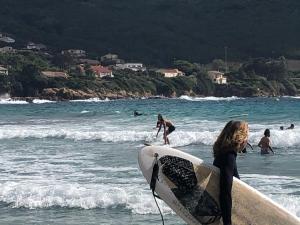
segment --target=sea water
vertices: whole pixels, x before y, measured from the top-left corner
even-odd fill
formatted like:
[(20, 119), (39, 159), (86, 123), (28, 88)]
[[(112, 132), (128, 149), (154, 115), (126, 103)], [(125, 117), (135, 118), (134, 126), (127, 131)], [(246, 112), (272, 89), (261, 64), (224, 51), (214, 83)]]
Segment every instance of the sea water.
[[(169, 137), (172, 146), (203, 159), (208, 162), (213, 162), (212, 146), (221, 130), (229, 120), (245, 120), (249, 123), (250, 131), (249, 141), (255, 149), (248, 149), (248, 153), (237, 156), (237, 162), (241, 179), (265, 194), (300, 218), (300, 99), (291, 97), (271, 98), (217, 98), (213, 97), (203, 98), (192, 98), (184, 96), (177, 99), (107, 100), (92, 99), (84, 101), (56, 102), (35, 100), (30, 104), (22, 101), (0, 100), (0, 221), (0, 225), (49, 224), (138, 224), (143, 225), (160, 224), (160, 216), (148, 186), (138, 167), (137, 156), (145, 141), (163, 145), (162, 133), (155, 139), (157, 114), (160, 113), (175, 124), (176, 129)], [(266, 128), (270, 128), (272, 145), (276, 155), (260, 155), (257, 145)], [(166, 224), (185, 224), (164, 202), (158, 201), (164, 215)], [(280, 126), (288, 127), (292, 123), (296, 125), (294, 130), (279, 130)], [(134, 110), (141, 112), (143, 116), (133, 117)]]

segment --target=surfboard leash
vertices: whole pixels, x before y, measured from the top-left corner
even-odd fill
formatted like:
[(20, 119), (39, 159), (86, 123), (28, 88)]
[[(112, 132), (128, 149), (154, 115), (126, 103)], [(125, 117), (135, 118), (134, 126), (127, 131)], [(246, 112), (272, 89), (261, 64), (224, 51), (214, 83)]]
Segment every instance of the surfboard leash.
[(158, 179), (159, 166), (158, 163), (158, 155), (156, 152), (154, 156), (155, 157), (155, 161), (154, 162), (152, 174), (150, 184), (150, 188), (152, 191), (153, 196), (157, 207), (159, 211), (162, 221), (162, 224), (164, 225), (164, 220), (163, 215), (156, 199), (157, 198), (162, 199), (156, 194), (155, 193), (156, 182)]

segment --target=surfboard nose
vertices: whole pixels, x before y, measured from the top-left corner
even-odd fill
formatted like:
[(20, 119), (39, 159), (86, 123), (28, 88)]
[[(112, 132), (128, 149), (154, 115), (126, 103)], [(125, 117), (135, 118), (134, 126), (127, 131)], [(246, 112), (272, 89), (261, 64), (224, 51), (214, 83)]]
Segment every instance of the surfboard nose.
[(156, 154), (152, 151), (154, 150), (150, 147), (152, 146), (148, 146), (143, 148), (138, 152), (138, 160), (139, 166), (142, 172), (148, 183), (150, 182), (152, 172), (153, 168), (154, 154)]

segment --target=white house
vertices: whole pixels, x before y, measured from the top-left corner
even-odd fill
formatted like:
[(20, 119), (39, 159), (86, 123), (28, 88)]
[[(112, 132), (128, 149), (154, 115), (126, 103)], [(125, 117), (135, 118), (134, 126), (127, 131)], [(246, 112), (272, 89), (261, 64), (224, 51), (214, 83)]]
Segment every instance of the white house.
[(161, 74), (165, 76), (164, 77), (172, 78), (175, 77), (180, 76), (184, 76), (185, 74), (181, 71), (177, 69), (159, 69), (157, 70), (156, 71), (156, 72)]
[(26, 45), (26, 49), (31, 50), (42, 50), (46, 49), (46, 45), (42, 44), (36, 44), (32, 42), (28, 42), (27, 47)]
[(118, 55), (117, 54), (113, 54), (109, 53), (108, 54), (101, 56), (101, 61), (111, 60), (115, 60), (118, 59)]
[(208, 73), (207, 71), (208, 75), (213, 82), (217, 84), (227, 84), (227, 77), (224, 76), (224, 73), (223, 73), (219, 71), (208, 71)]
[(133, 71), (144, 71), (146, 70), (146, 66), (145, 68), (142, 63), (125, 63), (123, 64), (116, 64), (115, 68), (118, 69), (122, 70), (127, 69), (129, 69)]
[(13, 38), (5, 36), (1, 36), (3, 37), (0, 37), (0, 41), (2, 41), (8, 43), (14, 43), (15, 41)]
[(108, 76), (109, 77), (113, 77), (112, 70), (109, 69), (109, 68), (101, 66), (102, 65), (97, 65), (99, 66), (91, 66), (91, 70), (92, 70), (96, 77), (100, 78)]
[(7, 53), (14, 52), (16, 51), (12, 48), (14, 47), (8, 46), (4, 46), (6, 47), (0, 48), (0, 53)]
[(8, 75), (8, 69), (0, 65), (0, 75)]

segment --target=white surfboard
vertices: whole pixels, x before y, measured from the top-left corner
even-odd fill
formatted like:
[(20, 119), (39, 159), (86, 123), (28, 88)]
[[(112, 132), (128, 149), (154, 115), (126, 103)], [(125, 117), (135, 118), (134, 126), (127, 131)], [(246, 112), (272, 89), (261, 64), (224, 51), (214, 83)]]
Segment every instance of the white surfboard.
[[(161, 146), (147, 146), (140, 151), (138, 157), (139, 165), (142, 172), (148, 183), (150, 184), (153, 170), (153, 166), (157, 158), (159, 168), (158, 173), (158, 177), (155, 187), (155, 192), (188, 224), (194, 225), (207, 224), (222, 225), (221, 212), (219, 202), (219, 169), (211, 164), (206, 163), (202, 160), (191, 155), (175, 149)], [(233, 207), (232, 212), (232, 221), (234, 225), (300, 225), (300, 219), (255, 189), (234, 177), (232, 192)]]

